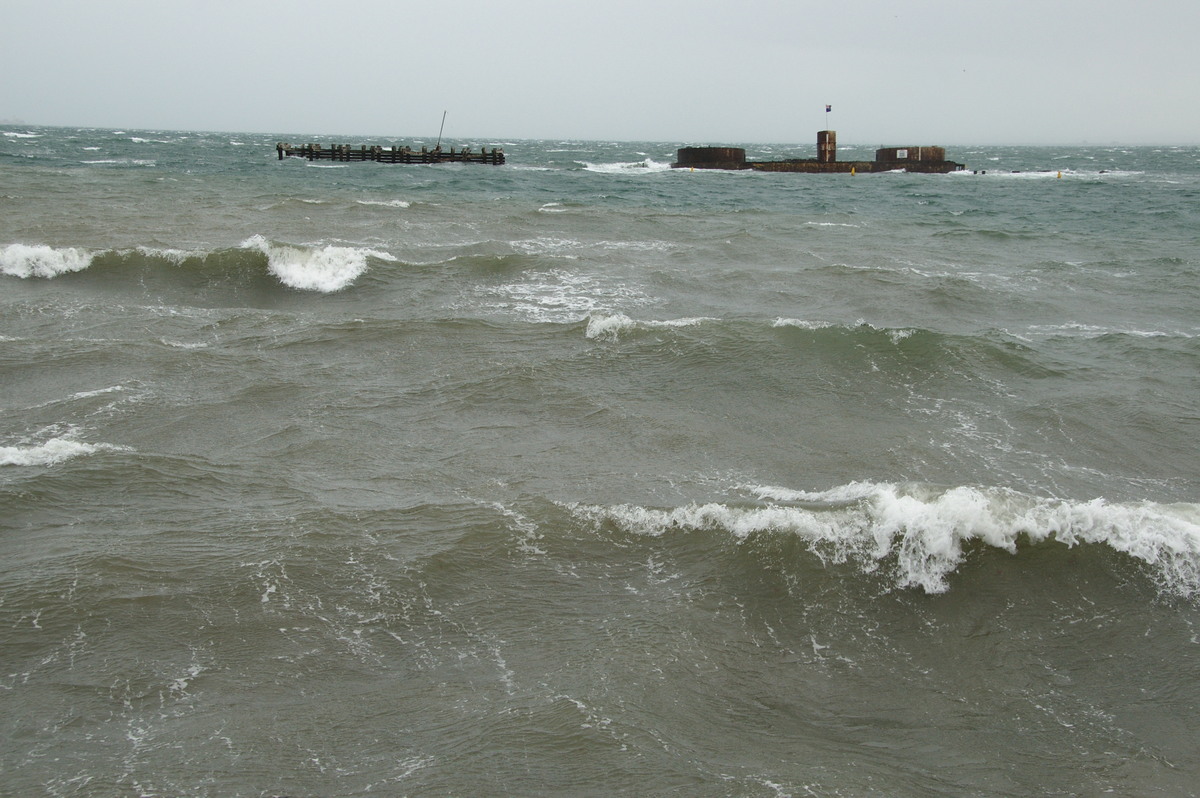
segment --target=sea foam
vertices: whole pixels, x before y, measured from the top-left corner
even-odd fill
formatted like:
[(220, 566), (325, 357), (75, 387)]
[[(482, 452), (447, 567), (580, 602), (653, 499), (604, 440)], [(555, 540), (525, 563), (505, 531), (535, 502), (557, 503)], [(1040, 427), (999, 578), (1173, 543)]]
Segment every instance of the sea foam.
[(610, 174), (636, 174), (659, 173), (671, 171), (671, 163), (657, 162), (648, 157), (642, 161), (632, 162), (602, 163), (579, 162), (585, 170), (595, 172)]
[(269, 243), (262, 235), (255, 235), (241, 243), (242, 248), (260, 251), (267, 257), (269, 271), (284, 284), (295, 289), (331, 293), (339, 291), (347, 287), (367, 269), (367, 258), (371, 256), (386, 260), (396, 260), (391, 255), (367, 249), (327, 245), (318, 247), (308, 247)]
[(657, 321), (653, 320), (635, 320), (623, 314), (606, 315), (602, 314), (592, 314), (589, 318), (585, 334), (587, 338), (597, 340), (615, 340), (623, 333), (638, 330), (648, 330), (674, 328), (695, 326), (714, 319), (699, 317)]
[(1200, 594), (1200, 504), (1110, 503), (1102, 499), (1080, 502), (1040, 498), (998, 488), (956, 487), (947, 489), (928, 486), (857, 482), (820, 492), (805, 492), (776, 487), (751, 486), (744, 488), (766, 504), (755, 506), (737, 506), (718, 502), (659, 509), (627, 505), (570, 507), (578, 517), (594, 522), (607, 522), (632, 533), (658, 536), (677, 531), (722, 530), (742, 541), (757, 533), (782, 532), (801, 536), (816, 555), (833, 562), (855, 561), (864, 572), (884, 571), (898, 588), (916, 587), (934, 595), (949, 590), (948, 578), (964, 560), (964, 546), (975, 541), (1016, 554), (1021, 539), (1034, 543), (1053, 539), (1068, 546), (1100, 543), (1147, 564), (1166, 592), (1189, 599)]
[(52, 278), (65, 273), (80, 271), (87, 268), (91, 264), (93, 255), (85, 250), (76, 248), (55, 248), (45, 245), (30, 245), (15, 243), (0, 249), (0, 273), (21, 278), (37, 277)]
[(54, 438), (41, 444), (24, 446), (0, 446), (0, 466), (42, 466), (59, 464), (68, 460), (102, 451), (123, 451), (123, 447), (114, 446), (109, 444), (89, 444), (65, 438)]

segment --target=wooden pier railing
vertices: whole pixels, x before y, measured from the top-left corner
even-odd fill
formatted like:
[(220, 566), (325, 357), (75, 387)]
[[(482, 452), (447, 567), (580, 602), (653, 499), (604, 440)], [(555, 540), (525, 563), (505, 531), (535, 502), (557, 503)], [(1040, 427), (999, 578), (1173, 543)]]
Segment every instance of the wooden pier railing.
[(469, 148), (443, 150), (439, 147), (432, 149), (422, 147), (419, 152), (407, 147), (399, 147), (332, 145), (326, 148), (316, 144), (292, 145), (288, 143), (277, 143), (277, 149), (279, 161), (289, 156), (311, 160), (324, 160), (348, 162), (363, 161), (398, 164), (468, 163), (495, 165), (502, 165), (506, 162), (503, 150), (496, 148), (474, 151)]

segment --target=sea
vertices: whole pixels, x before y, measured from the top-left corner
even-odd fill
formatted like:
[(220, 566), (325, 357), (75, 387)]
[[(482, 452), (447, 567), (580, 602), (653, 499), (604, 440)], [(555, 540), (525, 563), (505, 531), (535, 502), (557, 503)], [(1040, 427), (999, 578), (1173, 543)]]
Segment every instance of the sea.
[[(671, 169), (679, 146), (744, 146), (751, 161), (815, 156), (807, 135), (792, 143), (443, 139), (440, 146), (502, 147), (506, 165), (340, 163), (277, 158), (276, 142), (431, 147), (435, 138), (0, 127), (0, 794), (7, 796), (653, 796), (759, 798), (818, 796), (1194, 796), (1200, 787), (1200, 146), (941, 146), (966, 169), (952, 174), (801, 174)], [(871, 160), (874, 141), (838, 151), (841, 160)]]

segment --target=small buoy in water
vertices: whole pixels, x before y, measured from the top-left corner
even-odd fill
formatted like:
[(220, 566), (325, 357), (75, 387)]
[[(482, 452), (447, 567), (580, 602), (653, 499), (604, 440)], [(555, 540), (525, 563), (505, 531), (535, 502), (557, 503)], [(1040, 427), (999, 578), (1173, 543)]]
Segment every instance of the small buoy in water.
[(857, 175), (856, 174), (856, 168), (852, 166), (850, 174), (853, 176)]
[(1060, 179), (1061, 179), (1062, 175), (1061, 171), (1060, 170), (1057, 174), (1057, 178)]

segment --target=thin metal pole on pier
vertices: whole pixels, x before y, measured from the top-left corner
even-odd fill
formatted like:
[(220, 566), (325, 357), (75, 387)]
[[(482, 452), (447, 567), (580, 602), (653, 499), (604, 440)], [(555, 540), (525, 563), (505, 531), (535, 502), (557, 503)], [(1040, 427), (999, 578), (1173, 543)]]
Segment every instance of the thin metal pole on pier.
[(444, 125), (447, 113), (447, 111), (444, 111), (438, 138), (436, 148), (434, 149), (440, 149), (440, 143), (444, 129)]

